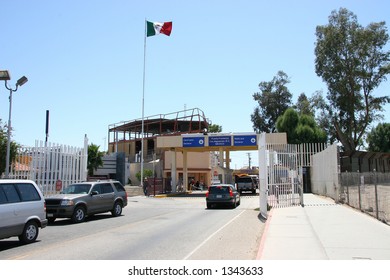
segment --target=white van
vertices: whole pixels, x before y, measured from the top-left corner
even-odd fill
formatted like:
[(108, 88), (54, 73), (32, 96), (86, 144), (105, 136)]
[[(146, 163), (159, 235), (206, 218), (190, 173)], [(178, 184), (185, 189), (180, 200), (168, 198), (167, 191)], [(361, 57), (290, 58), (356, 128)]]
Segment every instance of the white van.
[(24, 243), (30, 243), (35, 241), (38, 237), (39, 229), (47, 226), (46, 211), (45, 200), (40, 190), (34, 182), (29, 180), (23, 180), (1, 179), (0, 182), (0, 239), (18, 236), (19, 240)]

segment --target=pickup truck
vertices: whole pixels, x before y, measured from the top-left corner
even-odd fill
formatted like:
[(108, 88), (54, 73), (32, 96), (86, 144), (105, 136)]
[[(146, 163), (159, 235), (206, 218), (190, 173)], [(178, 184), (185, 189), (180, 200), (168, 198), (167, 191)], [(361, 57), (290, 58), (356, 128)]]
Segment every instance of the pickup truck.
[(251, 191), (254, 195), (256, 192), (256, 183), (254, 178), (250, 176), (236, 176), (235, 181), (237, 190), (238, 190), (240, 194), (244, 191)]

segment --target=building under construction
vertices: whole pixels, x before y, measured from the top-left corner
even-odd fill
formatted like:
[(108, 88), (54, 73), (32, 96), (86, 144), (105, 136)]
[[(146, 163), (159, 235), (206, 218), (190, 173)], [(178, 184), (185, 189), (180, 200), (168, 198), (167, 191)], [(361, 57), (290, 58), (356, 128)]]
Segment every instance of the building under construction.
[[(108, 129), (109, 135), (108, 133), (109, 152), (124, 152), (129, 159), (130, 162), (139, 162), (142, 145), (142, 139), (144, 142), (144, 161), (153, 160), (153, 156), (158, 159), (161, 155), (161, 151), (158, 151), (156, 147), (156, 136), (178, 135), (192, 133), (201, 133), (208, 129), (210, 121), (205, 116), (204, 112), (198, 108), (194, 108), (166, 114), (160, 114), (146, 117), (143, 119), (137, 119), (129, 121), (125, 121), (109, 125)], [(144, 133), (142, 138), (142, 124), (144, 122)]]

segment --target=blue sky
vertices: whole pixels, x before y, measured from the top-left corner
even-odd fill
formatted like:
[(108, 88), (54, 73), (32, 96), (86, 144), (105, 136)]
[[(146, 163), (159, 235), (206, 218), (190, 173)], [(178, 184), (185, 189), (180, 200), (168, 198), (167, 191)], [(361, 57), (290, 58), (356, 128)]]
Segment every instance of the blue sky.
[[(160, 35), (147, 38), (146, 63), (145, 116), (168, 113), (197, 107), (203, 110), (207, 118), (223, 127), (223, 132), (253, 132), (250, 116), (257, 104), (253, 101), (252, 94), (258, 91), (258, 84), (262, 81), (270, 81), (280, 69), (290, 77), (291, 82), (288, 86), (295, 101), (302, 91), (310, 97), (317, 89), (326, 92), (326, 86), (315, 73), (314, 63), (315, 29), (317, 25), (327, 24), (330, 11), (345, 7), (357, 15), (359, 23), (365, 26), (371, 22), (385, 21), (390, 24), (390, 2), (386, 0), (312, 1), (308, 0), (286, 1), (247, 0), (237, 1), (190, 1), (168, 0), (163, 1), (87, 0), (80, 1), (15, 0), (2, 2), (0, 12), (1, 39), (0, 68), (10, 70), (12, 86), (20, 76), (26, 75), (30, 81), (13, 94), (12, 124), (14, 131), (13, 140), (23, 145), (32, 146), (36, 140), (45, 140), (45, 111), (50, 110), (50, 142), (82, 147), (84, 134), (88, 135), (89, 141), (102, 147), (107, 143), (108, 124), (140, 118), (142, 113), (142, 97), (145, 19), (152, 21), (173, 21), (173, 28), (171, 36)], [(8, 119), (8, 91), (0, 84), (0, 117), (4, 124)], [(232, 167), (240, 167), (248, 164), (248, 156), (244, 153), (234, 153)], [(390, 85), (388, 80), (375, 92), (378, 96), (389, 94)], [(252, 164), (257, 164), (257, 155), (252, 152)], [(388, 105), (384, 121), (390, 122)]]

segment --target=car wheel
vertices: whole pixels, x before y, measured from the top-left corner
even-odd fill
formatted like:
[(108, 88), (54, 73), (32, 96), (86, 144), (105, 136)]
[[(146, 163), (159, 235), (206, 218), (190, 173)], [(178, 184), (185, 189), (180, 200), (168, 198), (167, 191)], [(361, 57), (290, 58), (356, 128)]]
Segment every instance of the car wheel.
[(19, 236), (18, 237), (20, 241), (27, 244), (30, 243), (34, 242), (37, 239), (39, 231), (39, 228), (37, 223), (33, 221), (29, 221), (25, 226), (23, 230), (23, 233)]
[(207, 209), (210, 209), (212, 207), (211, 203), (207, 203)]
[(50, 218), (48, 218), (48, 222), (51, 223), (55, 223), (53, 222), (57, 219), (52, 217)]
[(80, 223), (85, 221), (86, 215), (86, 211), (84, 207), (80, 206), (78, 206), (74, 211), (74, 212), (72, 216), (72, 221), (75, 223)]
[(115, 202), (113, 209), (111, 212), (112, 214), (112, 216), (116, 217), (121, 215), (122, 213), (122, 204), (119, 202)]

